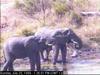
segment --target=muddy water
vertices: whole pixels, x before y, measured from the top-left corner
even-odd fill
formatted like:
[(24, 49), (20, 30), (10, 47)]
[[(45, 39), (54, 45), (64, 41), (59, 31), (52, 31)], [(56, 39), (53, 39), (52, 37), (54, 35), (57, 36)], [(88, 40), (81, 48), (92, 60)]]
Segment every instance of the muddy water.
[(72, 64), (69, 64), (68, 69), (68, 73), (71, 74), (100, 74), (100, 59), (95, 59), (93, 60), (84, 60), (76, 63), (76, 62)]
[[(42, 71), (64, 71), (64, 74), (68, 74), (66, 73), (71, 74), (100, 74), (100, 59), (95, 59), (91, 60), (85, 60), (79, 61), (79, 60), (69, 63), (67, 63), (67, 64), (63, 66), (61, 63), (57, 63), (55, 67), (51, 62), (42, 62)], [(20, 64), (20, 66), (17, 62), (14, 66), (14, 69), (17, 71), (29, 71), (30, 69), (29, 63), (28, 62), (24, 64)]]

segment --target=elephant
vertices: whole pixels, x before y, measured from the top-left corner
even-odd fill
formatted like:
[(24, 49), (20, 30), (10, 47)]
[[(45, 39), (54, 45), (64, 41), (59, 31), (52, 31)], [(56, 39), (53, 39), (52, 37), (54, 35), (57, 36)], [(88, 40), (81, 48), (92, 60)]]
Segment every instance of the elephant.
[(81, 38), (78, 36), (77, 35), (72, 29), (67, 29), (69, 30), (65, 30), (63, 33), (63, 34), (68, 41), (67, 43), (73, 43), (76, 49), (78, 49), (78, 50), (82, 48), (83, 44)]
[[(47, 44), (44, 43), (46, 42), (42, 43), (44, 42), (40, 43), (39, 48), (40, 46), (40, 52), (42, 59), (44, 62), (49, 60), (49, 54), (52, 49), (52, 46)], [(44, 57), (44, 51), (46, 51), (46, 55), (45, 56), (47, 57)]]
[[(21, 59), (27, 57), (30, 59), (30, 65), (31, 71), (34, 71), (35, 69), (38, 71), (42, 70), (41, 69), (40, 54), (40, 44), (38, 40), (35, 36), (29, 36), (27, 37), (12, 37), (7, 40), (4, 45), (4, 54), (6, 61), (3, 66), (2, 71), (13, 71), (14, 70), (13, 67), (13, 63), (15, 59)], [(35, 67), (36, 64), (36, 68)]]
[(82, 40), (74, 33), (72, 29), (54, 29), (45, 28), (41, 29), (41, 30), (36, 32), (35, 35), (35, 36), (39, 38), (40, 42), (44, 42), (48, 44), (50, 44), (56, 48), (54, 48), (55, 50), (54, 59), (53, 64), (55, 65), (56, 64), (59, 52), (60, 49), (61, 51), (62, 57), (62, 61), (64, 65), (66, 62), (66, 56), (67, 52), (66, 48), (67, 50), (66, 46), (67, 48), (66, 44), (67, 42), (67, 44), (72, 43), (73, 43), (76, 49), (81, 49), (82, 47)]

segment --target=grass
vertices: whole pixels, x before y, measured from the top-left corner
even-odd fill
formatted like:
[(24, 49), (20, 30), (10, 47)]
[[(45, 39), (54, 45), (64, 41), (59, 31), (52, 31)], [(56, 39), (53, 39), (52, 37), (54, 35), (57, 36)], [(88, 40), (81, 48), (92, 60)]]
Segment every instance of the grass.
[(66, 5), (66, 1), (64, 2), (62, 2), (58, 0), (59, 1), (57, 1), (53, 3), (53, 7), (55, 11), (58, 15), (65, 14), (65, 13), (67, 10)]

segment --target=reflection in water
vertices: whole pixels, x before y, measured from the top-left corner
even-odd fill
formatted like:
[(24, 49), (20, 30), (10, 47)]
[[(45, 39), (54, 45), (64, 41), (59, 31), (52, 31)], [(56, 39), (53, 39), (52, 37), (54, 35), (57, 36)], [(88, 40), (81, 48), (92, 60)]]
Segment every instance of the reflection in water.
[(65, 65), (57, 63), (58, 64), (54, 65), (50, 63), (44, 63), (42, 66), (42, 71), (63, 71), (65, 73), (63, 74), (68, 74), (67, 69), (67, 64), (63, 64)]
[(55, 71), (59, 71), (58, 67), (57, 66), (53, 66), (53, 68)]
[[(52, 64), (52, 62), (42, 62), (42, 66), (41, 64), (42, 68), (42, 71), (63, 71), (64, 74), (72, 74), (70, 75), (77, 74), (75, 75), (80, 74), (95, 74), (93, 75), (98, 74), (100, 74), (100, 59), (93, 59), (95, 60), (91, 59), (93, 60), (86, 60), (86, 63), (81, 63), (85, 61), (81, 61), (72, 63), (68, 63), (64, 65), (59, 63), (58, 63), (55, 65)], [(17, 64), (15, 61), (14, 66), (14, 70), (17, 71), (30, 71), (30, 64), (28, 64), (30, 63), (26, 64), (26, 61), (20, 62), (21, 61), (17, 62)], [(1, 65), (0, 70), (3, 64), (0, 65), (0, 67)]]
[(67, 65), (68, 64), (65, 64), (61, 67), (63, 67), (63, 70), (64, 74), (68, 74)]

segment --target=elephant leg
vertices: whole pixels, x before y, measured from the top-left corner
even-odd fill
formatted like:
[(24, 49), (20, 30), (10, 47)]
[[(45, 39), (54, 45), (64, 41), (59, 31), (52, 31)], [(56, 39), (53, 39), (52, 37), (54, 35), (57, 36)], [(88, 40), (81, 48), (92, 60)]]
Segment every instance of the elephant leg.
[(53, 64), (56, 65), (56, 63), (58, 58), (59, 52), (59, 48), (57, 44), (55, 47), (55, 49), (54, 60)]
[(9, 65), (8, 70), (10, 71), (14, 71), (13, 66), (13, 62), (10, 62)]
[(7, 60), (3, 66), (2, 70), (0, 71), (7, 71), (7, 70), (9, 63)]
[(49, 60), (49, 55), (50, 51), (48, 49), (46, 52), (47, 56), (46, 54), (46, 59)]
[(10, 59), (9, 60), (9, 62), (10, 60), (8, 70), (10, 71), (14, 71), (13, 64), (13, 62), (15, 59), (12, 55)]
[[(33, 57), (29, 57), (30, 61), (30, 65), (31, 71), (34, 71), (35, 69), (35, 58)], [(36, 56), (36, 58), (37, 58), (37, 57)]]
[(44, 51), (39, 52), (41, 53), (41, 56), (44, 62), (45, 59), (43, 53)]
[(2, 69), (2, 71), (6, 71), (9, 70), (9, 67), (12, 71), (12, 67), (13, 69), (11, 62), (12, 64), (12, 60), (11, 59), (7, 59)]
[(63, 64), (67, 63), (66, 62), (66, 56), (67, 54), (66, 45), (61, 45), (61, 49), (62, 59)]
[(46, 51), (46, 60), (49, 60), (49, 57), (50, 49), (49, 47)]
[(36, 55), (36, 59), (34, 60), (36, 60), (35, 64), (36, 62), (36, 67), (37, 71), (40, 71), (41, 69), (41, 65), (40, 58), (40, 54), (38, 52)]

